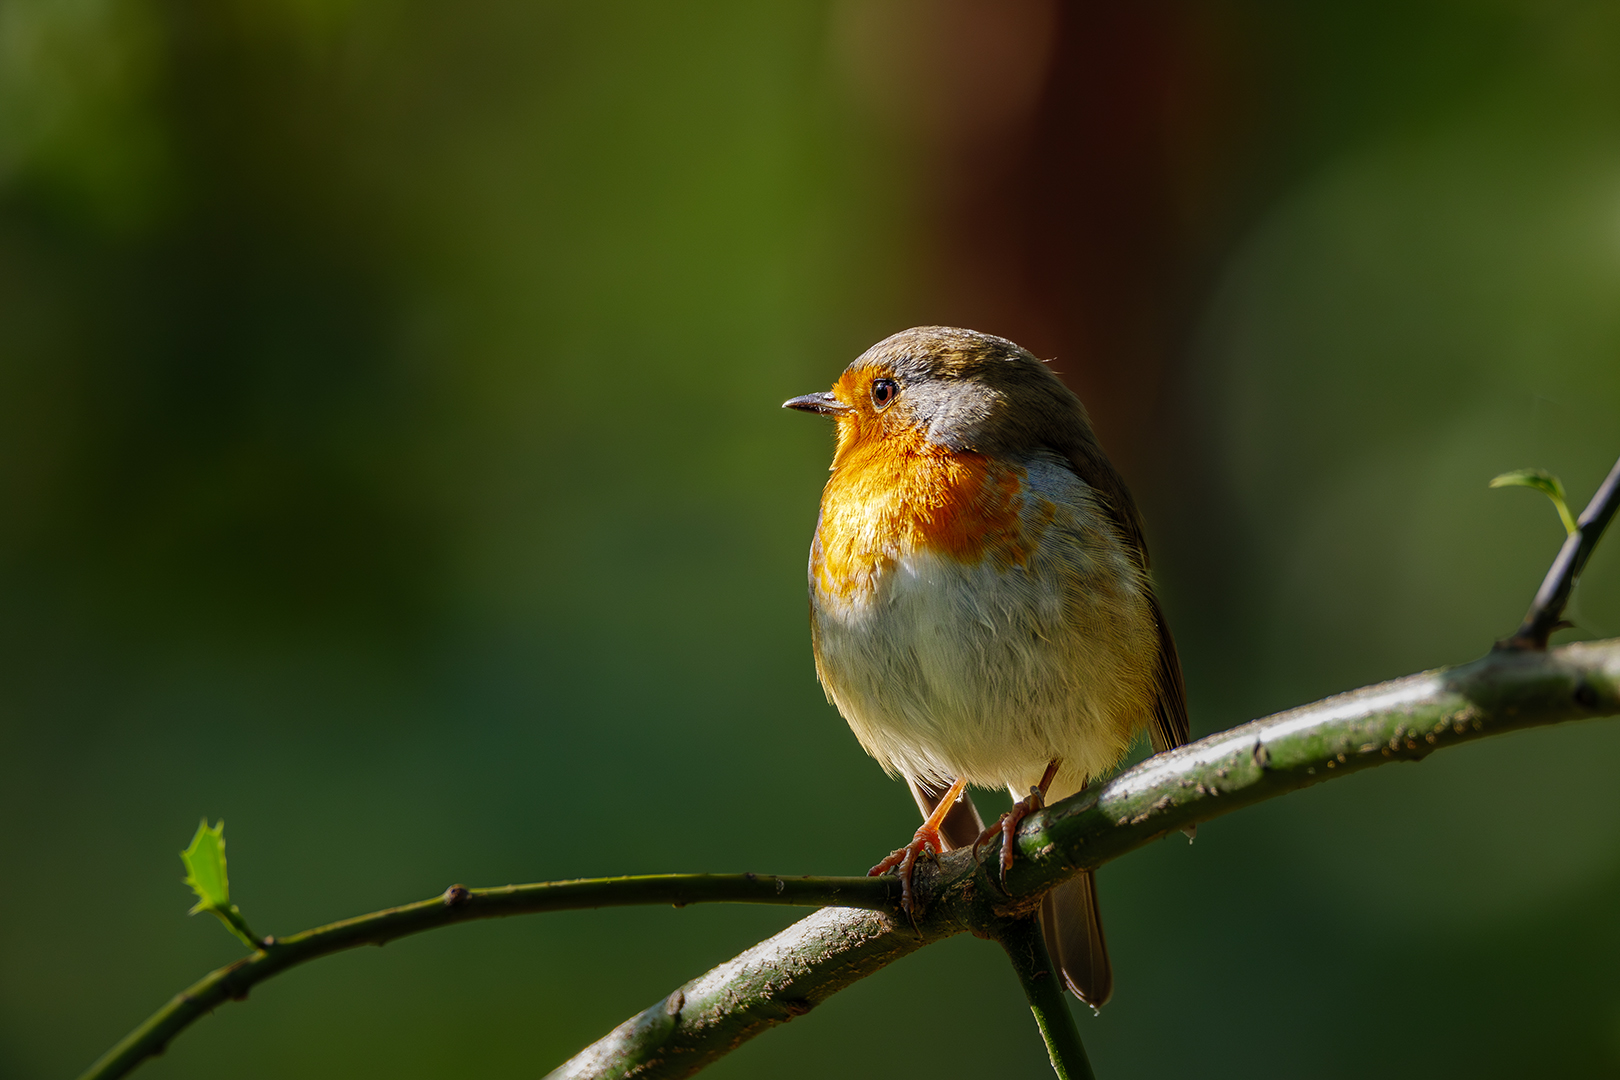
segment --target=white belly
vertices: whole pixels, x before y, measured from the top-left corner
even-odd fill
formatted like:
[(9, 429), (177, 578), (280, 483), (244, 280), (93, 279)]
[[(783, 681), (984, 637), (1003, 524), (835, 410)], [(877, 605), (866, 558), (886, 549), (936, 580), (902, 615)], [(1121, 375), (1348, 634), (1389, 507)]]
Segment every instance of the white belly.
[(1042, 457), (1029, 462), (1022, 518), (1027, 533), (1041, 529), (1034, 555), (1022, 566), (996, 567), (988, 560), (973, 564), (925, 551), (897, 551), (866, 597), (847, 603), (819, 594), (812, 579), (813, 629), (820, 680), (862, 744), (892, 774), (898, 773), (937, 789), (962, 776), (973, 784), (1027, 791), (1054, 757), (1064, 760), (1057, 787), (1066, 793), (1116, 763), (1153, 708), (1158, 640), (1140, 571), (1085, 485), (1063, 464)]

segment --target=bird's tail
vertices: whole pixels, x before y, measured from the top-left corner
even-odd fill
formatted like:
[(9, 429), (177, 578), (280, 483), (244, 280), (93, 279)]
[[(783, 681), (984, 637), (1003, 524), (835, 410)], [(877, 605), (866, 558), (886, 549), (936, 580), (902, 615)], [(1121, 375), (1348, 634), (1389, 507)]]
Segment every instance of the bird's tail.
[(1068, 989), (1093, 1009), (1099, 1009), (1110, 999), (1113, 987), (1113, 977), (1100, 918), (1093, 871), (1085, 871), (1051, 890), (1042, 901), (1040, 920), (1049, 953), (1061, 971)]

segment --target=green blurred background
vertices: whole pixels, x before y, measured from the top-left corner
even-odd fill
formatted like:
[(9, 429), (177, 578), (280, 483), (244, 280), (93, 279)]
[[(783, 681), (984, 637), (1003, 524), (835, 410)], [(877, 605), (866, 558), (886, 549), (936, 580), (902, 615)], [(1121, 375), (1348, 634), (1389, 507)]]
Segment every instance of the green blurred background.
[[(1366, 682), (1474, 657), (1515, 626), (1562, 536), (1545, 499), (1485, 482), (1514, 466), (1554, 469), (1581, 506), (1620, 451), (1620, 8), (1564, 0), (1078, 3), (911, 0), (595, 4), (317, 0), (6, 0), (0, 22), (0, 1077), (71, 1077), (179, 988), (241, 950), (212, 920), (189, 919), (178, 853), (203, 815), (227, 820), (234, 896), (260, 933), (280, 933), (468, 884), (655, 871), (859, 872), (914, 826), (910, 797), (866, 758), (814, 683), (802, 569), (830, 434), (778, 402), (821, 387), (870, 342), (913, 323), (970, 324), (1048, 355), (1085, 398), (1145, 511), (1166, 608), (1182, 644), (1196, 735)], [(1082, 1031), (1102, 1078), (1620, 1075), (1620, 724), (1600, 722), (1504, 738), (1285, 798), (1141, 851), (1100, 875), (1118, 994)], [(538, 1076), (632, 1013), (796, 917), (781, 909), (693, 908), (575, 913), (460, 927), (300, 968), (198, 1023), (143, 1077)], [(904, 961), (722, 1061), (713, 1075), (1049, 1076), (1012, 973), (992, 944), (960, 937)], [(1576, 594), (1577, 637), (1620, 634), (1620, 538), (1610, 537)]]

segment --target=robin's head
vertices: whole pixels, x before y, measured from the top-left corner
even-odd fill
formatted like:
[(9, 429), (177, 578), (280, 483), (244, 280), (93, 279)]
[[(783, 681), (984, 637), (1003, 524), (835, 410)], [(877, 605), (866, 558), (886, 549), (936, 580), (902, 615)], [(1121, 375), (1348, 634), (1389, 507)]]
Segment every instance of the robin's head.
[(830, 415), (837, 421), (840, 458), (850, 449), (875, 442), (990, 454), (1019, 454), (1047, 448), (1064, 454), (1081, 444), (1095, 445), (1086, 413), (1078, 398), (1042, 362), (1009, 340), (968, 330), (945, 327), (917, 327), (896, 334), (876, 344), (849, 365), (830, 391), (790, 399), (783, 407)]

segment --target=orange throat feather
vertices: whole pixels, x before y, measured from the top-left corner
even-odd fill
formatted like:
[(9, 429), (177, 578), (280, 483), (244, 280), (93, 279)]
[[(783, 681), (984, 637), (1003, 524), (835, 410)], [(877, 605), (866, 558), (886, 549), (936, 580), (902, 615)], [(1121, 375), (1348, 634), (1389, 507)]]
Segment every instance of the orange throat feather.
[[(1039, 536), (1030, 535), (1023, 517), (1026, 470), (1018, 465), (995, 461), (979, 453), (949, 450), (914, 430), (876, 434), (855, 422), (842, 422), (831, 476), (824, 490), (811, 565), (811, 575), (821, 596), (851, 604), (869, 599), (883, 573), (908, 553), (926, 551), (972, 565), (988, 558), (1001, 568), (1025, 565)], [(1035, 523), (1050, 519), (1052, 506), (1041, 506)]]

